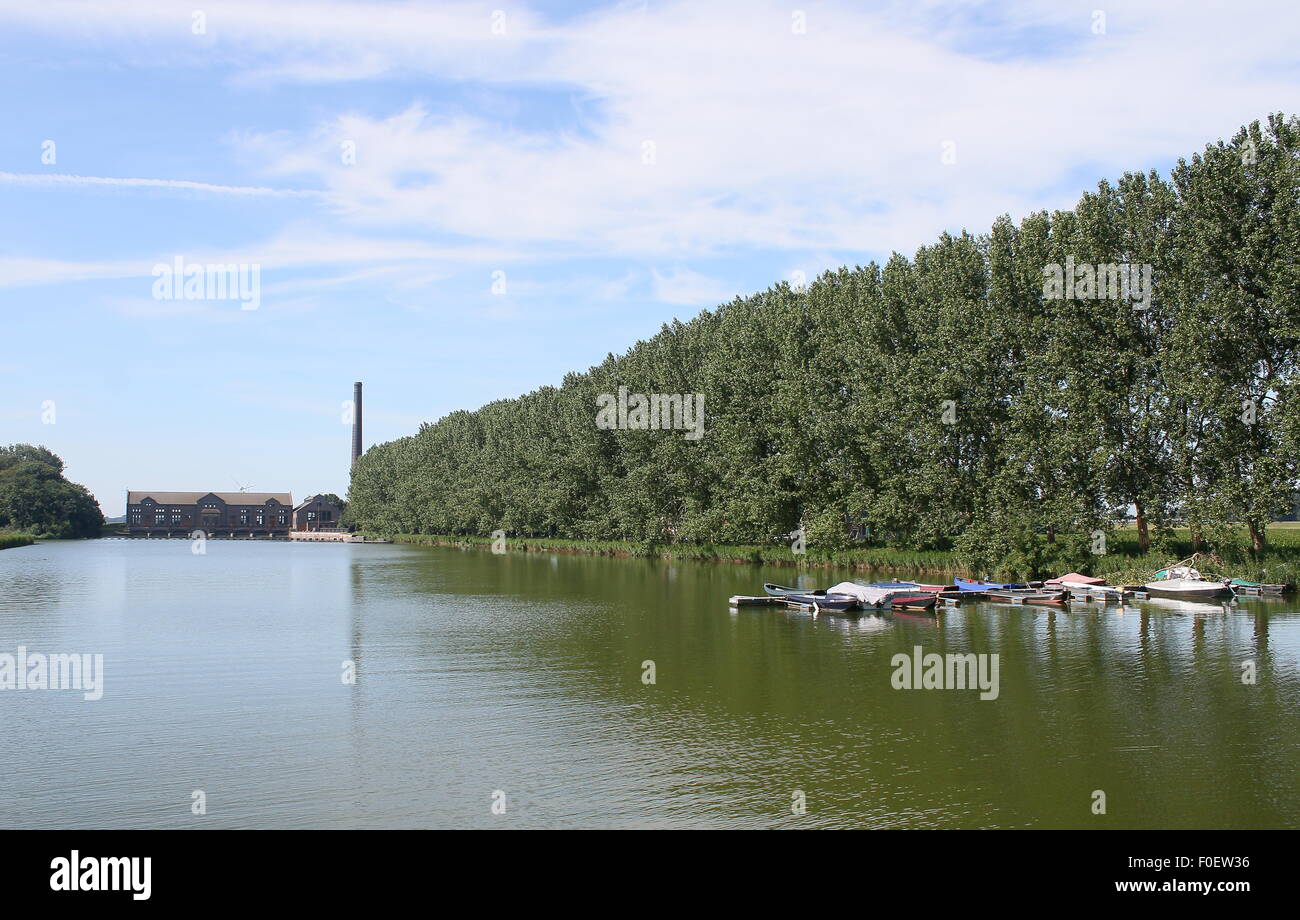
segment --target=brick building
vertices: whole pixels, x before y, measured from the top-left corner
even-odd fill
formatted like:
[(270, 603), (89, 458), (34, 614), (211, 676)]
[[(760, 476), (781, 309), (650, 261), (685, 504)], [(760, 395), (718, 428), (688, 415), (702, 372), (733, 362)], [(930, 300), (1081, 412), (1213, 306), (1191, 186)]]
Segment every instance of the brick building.
[(210, 535), (221, 534), (258, 536), (284, 535), (290, 531), (293, 505), (292, 493), (128, 491), (126, 516), (127, 534), (161, 536), (187, 534), (197, 530)]

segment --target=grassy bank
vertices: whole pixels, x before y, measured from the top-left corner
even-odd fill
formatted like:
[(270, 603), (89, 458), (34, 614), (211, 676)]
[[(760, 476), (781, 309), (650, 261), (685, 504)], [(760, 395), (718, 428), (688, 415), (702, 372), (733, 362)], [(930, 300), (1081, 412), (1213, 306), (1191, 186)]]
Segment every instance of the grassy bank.
[[(1009, 570), (991, 572), (975, 571), (956, 552), (933, 550), (921, 551), (887, 547), (870, 547), (836, 550), (809, 547), (805, 554), (795, 555), (788, 545), (656, 544), (626, 542), (532, 538), (506, 538), (508, 551), (577, 554), (785, 566), (808, 569), (831, 568), (883, 572), (923, 572), (946, 578), (990, 576), (1007, 580), (1063, 574), (1057, 571), (1028, 572)], [(1079, 571), (1107, 579), (1111, 584), (1131, 584), (1148, 581), (1152, 573), (1192, 555), (1190, 535), (1173, 533), (1149, 553), (1139, 553), (1136, 536), (1117, 530), (1106, 555), (1093, 556)], [(1300, 576), (1300, 529), (1281, 526), (1269, 551), (1258, 557), (1235, 548), (1208, 559), (1207, 573), (1271, 583), (1296, 583)], [(419, 534), (372, 535), (389, 537), (398, 543), (490, 549), (493, 541), (486, 537)]]
[[(813, 568), (831, 567), (865, 569), (923, 571), (961, 575), (964, 571), (954, 553), (939, 551), (918, 551), (888, 548), (873, 548), (833, 551), (811, 548), (804, 554), (795, 556), (788, 545), (654, 544), (612, 541), (574, 540), (539, 538), (506, 538), (506, 546), (511, 551), (583, 554), (623, 557), (655, 558)], [(493, 541), (486, 537), (396, 534), (387, 535), (399, 543), (426, 545), (490, 548)]]
[(28, 536), (19, 534), (0, 534), (0, 550), (31, 545), (35, 542), (34, 539)]

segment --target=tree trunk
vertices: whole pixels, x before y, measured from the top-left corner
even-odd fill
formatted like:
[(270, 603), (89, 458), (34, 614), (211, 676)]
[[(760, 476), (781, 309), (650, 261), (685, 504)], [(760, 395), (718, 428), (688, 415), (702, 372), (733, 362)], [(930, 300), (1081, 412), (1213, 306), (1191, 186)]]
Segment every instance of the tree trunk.
[(1140, 501), (1134, 501), (1135, 514), (1140, 550), (1144, 553), (1148, 552), (1151, 546), (1147, 522), (1142, 505)]
[(1256, 520), (1249, 520), (1248, 525), (1253, 550), (1257, 553), (1263, 552), (1266, 546), (1266, 533), (1263, 527), (1262, 529)]

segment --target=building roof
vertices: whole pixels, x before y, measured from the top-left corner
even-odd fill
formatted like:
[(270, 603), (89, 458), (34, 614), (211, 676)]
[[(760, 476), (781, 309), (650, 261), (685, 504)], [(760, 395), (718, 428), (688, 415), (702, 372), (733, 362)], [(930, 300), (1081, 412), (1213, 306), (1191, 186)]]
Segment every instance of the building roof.
[(193, 505), (198, 503), (201, 499), (210, 494), (215, 496), (228, 505), (241, 506), (251, 506), (262, 505), (273, 499), (285, 506), (293, 507), (292, 493), (228, 492), (210, 492), (128, 491), (127, 505), (138, 505), (146, 498), (151, 498), (160, 505)]
[(295, 512), (319, 500), (323, 503), (341, 510), (342, 507), (333, 502), (325, 500), (321, 495), (312, 495), (303, 500), (304, 501), (294, 508)]

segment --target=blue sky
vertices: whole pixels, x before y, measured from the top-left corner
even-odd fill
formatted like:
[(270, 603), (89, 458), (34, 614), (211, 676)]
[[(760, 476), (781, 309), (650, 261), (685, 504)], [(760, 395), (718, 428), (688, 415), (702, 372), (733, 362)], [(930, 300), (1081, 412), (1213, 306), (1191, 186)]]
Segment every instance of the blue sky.
[[(66, 458), (70, 477), (91, 487), (108, 515), (121, 514), (127, 488), (346, 492), (349, 436), (340, 411), (355, 379), (367, 382), (367, 443), (412, 433), (422, 421), (553, 383), (655, 333), (661, 324), (782, 280), (910, 251), (946, 230), (985, 230), (999, 214), (1070, 206), (1082, 191), (1127, 169), (1161, 168), (1271, 111), (1300, 112), (1300, 13), (1285, 3), (856, 3), (575, 3), (159, 2), (0, 2), (0, 330), (0, 442), (42, 442)], [(230, 300), (157, 300), (152, 269), (179, 256), (186, 262), (259, 265), (259, 309)]]

